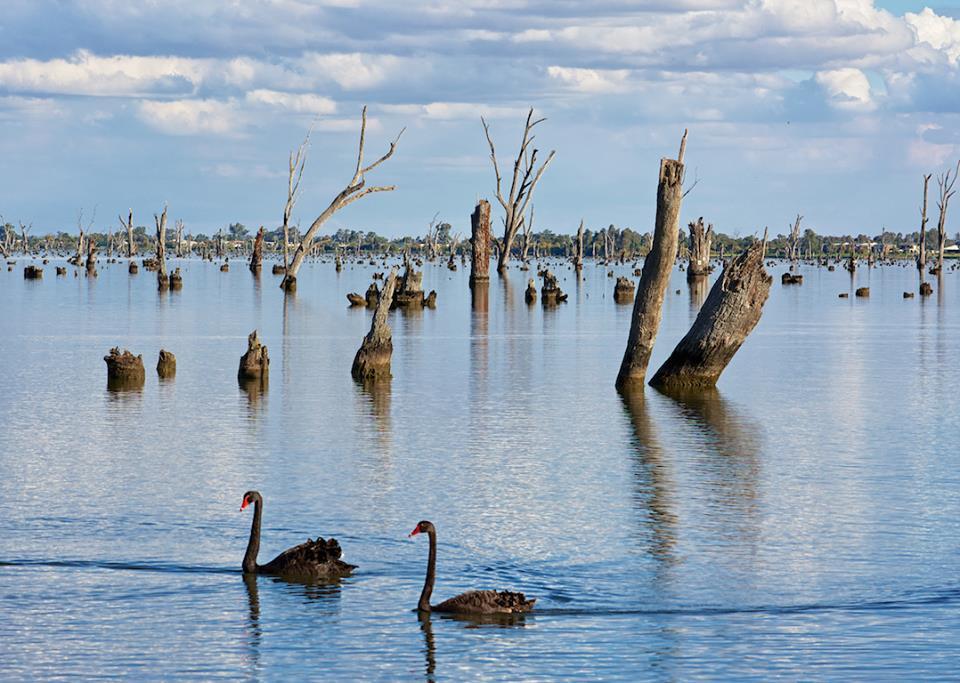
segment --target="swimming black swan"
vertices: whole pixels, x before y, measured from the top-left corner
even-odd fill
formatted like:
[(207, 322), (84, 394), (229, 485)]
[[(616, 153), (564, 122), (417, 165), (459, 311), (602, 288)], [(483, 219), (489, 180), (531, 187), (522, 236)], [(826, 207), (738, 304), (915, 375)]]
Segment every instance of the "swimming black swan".
[(466, 614), (507, 614), (527, 612), (533, 608), (536, 599), (526, 599), (523, 593), (487, 590), (466, 592), (436, 605), (431, 606), (429, 601), (434, 587), (436, 562), (436, 530), (432, 522), (422, 520), (410, 534), (411, 537), (420, 533), (427, 533), (429, 538), (429, 558), (425, 583), (419, 599), (418, 610), (425, 612), (440, 612)]
[(243, 497), (241, 511), (251, 504), (255, 507), (249, 542), (242, 563), (243, 572), (250, 574), (256, 573), (280, 576), (286, 578), (305, 580), (346, 576), (356, 567), (340, 560), (342, 552), (338, 542), (333, 538), (326, 540), (322, 538), (307, 541), (283, 552), (270, 562), (264, 565), (259, 565), (255, 562), (259, 553), (263, 499), (259, 491), (248, 491)]

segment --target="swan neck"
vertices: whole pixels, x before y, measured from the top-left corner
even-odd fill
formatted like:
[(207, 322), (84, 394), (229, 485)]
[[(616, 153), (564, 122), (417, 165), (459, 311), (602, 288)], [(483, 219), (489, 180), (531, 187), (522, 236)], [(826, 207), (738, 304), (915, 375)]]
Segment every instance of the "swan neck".
[(429, 553), (427, 571), (424, 586), (419, 599), (418, 607), (419, 611), (430, 612), (430, 599), (434, 586), (435, 578), (437, 545), (436, 534), (435, 530), (428, 531), (429, 543)]
[(244, 557), (242, 568), (245, 573), (255, 573), (257, 568), (256, 563), (258, 555), (260, 543), (262, 507), (262, 499), (256, 499), (254, 505), (254, 512), (249, 541)]

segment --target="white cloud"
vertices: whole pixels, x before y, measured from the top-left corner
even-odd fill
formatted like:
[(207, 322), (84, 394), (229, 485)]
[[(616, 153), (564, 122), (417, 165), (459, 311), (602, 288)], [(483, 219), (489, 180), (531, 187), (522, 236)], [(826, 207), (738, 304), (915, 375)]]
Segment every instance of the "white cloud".
[(905, 14), (905, 20), (915, 33), (918, 41), (929, 45), (937, 50), (946, 54), (950, 62), (956, 65), (960, 59), (960, 22), (949, 17), (939, 16), (929, 8), (925, 8), (919, 13), (909, 13)]
[(586, 93), (612, 93), (625, 91), (630, 74), (628, 69), (604, 69), (606, 70), (554, 66), (549, 66), (547, 70), (548, 76), (577, 92)]
[(494, 106), (476, 103), (458, 102), (432, 102), (424, 104), (383, 105), (382, 109), (386, 112), (410, 117), (439, 120), (477, 119), (482, 116), (488, 118), (506, 118), (526, 115), (527, 109), (523, 107), (516, 107)]
[(246, 93), (246, 101), (255, 104), (261, 104), (281, 108), (298, 113), (323, 114), (331, 114), (336, 112), (336, 103), (331, 99), (317, 95), (282, 92), (265, 89), (258, 89)]
[(245, 123), (244, 117), (237, 107), (235, 101), (187, 100), (161, 101), (145, 100), (139, 103), (138, 112), (139, 118), (152, 127), (168, 135), (194, 135), (203, 134), (228, 135), (237, 133)]
[(824, 88), (829, 97), (828, 102), (837, 109), (859, 111), (868, 111), (874, 109), (876, 105), (872, 98), (870, 84), (866, 76), (861, 70), (854, 68), (843, 68), (839, 69), (818, 72), (815, 77), (816, 82)]

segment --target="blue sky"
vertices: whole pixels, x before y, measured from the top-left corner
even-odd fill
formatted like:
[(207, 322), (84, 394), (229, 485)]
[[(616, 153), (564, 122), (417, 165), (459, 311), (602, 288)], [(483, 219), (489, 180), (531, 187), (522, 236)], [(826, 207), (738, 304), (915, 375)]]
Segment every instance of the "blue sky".
[(538, 145), (558, 153), (536, 192), (536, 228), (573, 233), (582, 217), (590, 228), (616, 224), (646, 232), (652, 226), (658, 159), (675, 153), (682, 130), (689, 127), (688, 174), (700, 180), (685, 202), (684, 220), (702, 216), (730, 235), (783, 230), (797, 212), (817, 231), (834, 234), (916, 229), (922, 173), (944, 170), (960, 156), (960, 0), (787, 0), (430, 0), (401, 3), (390, 0), (160, 0), (131, 3), (120, 0), (5, 0), (0, 27), (0, 212), (6, 220), (32, 222), (36, 233), (75, 228), (77, 209), (97, 210), (96, 228), (104, 229), (130, 206), (141, 225), (166, 202), (191, 232), (210, 232), (233, 221), (275, 227), (283, 214), (286, 156), (316, 119), (297, 216), (307, 225), (352, 176), (360, 108), (369, 104), (368, 152), (374, 155), (406, 126), (397, 155), (367, 178), (370, 183), (398, 185), (397, 192), (373, 195), (337, 214), (328, 226), (420, 235), (435, 213), (466, 233), (476, 198), (492, 196), (494, 180), (479, 117), (485, 115), (504, 161), (517, 144), (527, 106), (549, 119), (538, 128)]

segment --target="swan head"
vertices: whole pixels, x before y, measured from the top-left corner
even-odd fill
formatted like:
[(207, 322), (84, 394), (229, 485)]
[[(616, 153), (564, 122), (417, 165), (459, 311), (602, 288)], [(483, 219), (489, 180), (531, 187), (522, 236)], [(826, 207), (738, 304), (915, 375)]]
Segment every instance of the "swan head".
[(244, 494), (240, 510), (244, 510), (248, 505), (263, 501), (261, 495), (258, 491), (249, 491)]
[(435, 528), (432, 522), (424, 520), (418, 523), (414, 529), (407, 537), (411, 537), (420, 533), (435, 533)]

